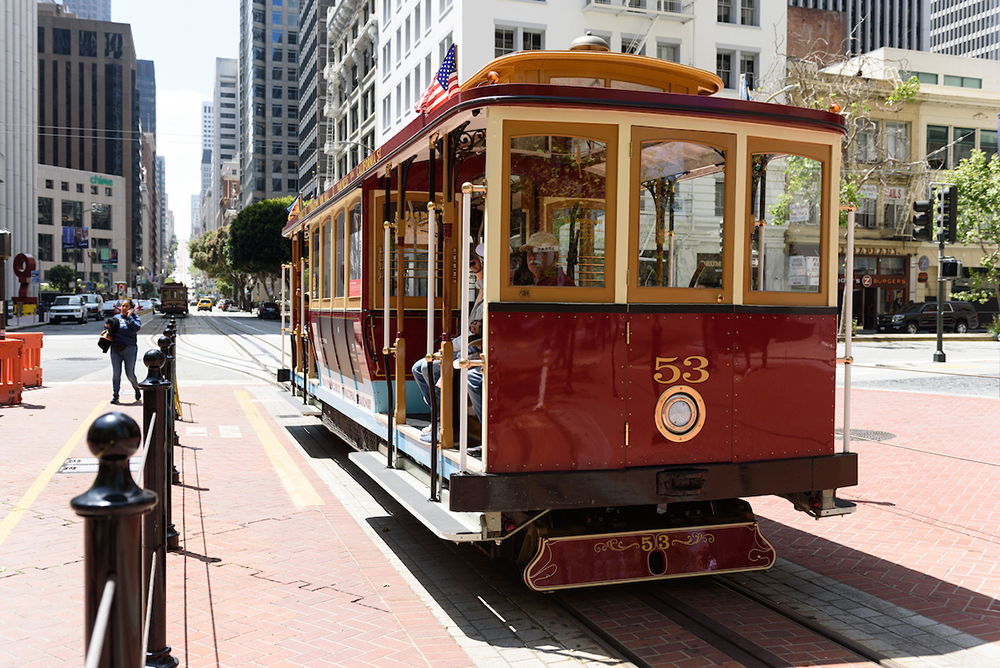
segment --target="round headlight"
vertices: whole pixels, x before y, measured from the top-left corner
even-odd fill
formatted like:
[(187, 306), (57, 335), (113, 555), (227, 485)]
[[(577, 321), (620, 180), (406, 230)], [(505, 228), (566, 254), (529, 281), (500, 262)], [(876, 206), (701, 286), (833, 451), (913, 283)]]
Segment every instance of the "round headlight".
[(654, 418), (659, 432), (667, 439), (674, 442), (684, 442), (694, 437), (704, 426), (706, 414), (704, 401), (698, 391), (688, 386), (676, 386), (667, 390), (660, 396), (655, 409)]

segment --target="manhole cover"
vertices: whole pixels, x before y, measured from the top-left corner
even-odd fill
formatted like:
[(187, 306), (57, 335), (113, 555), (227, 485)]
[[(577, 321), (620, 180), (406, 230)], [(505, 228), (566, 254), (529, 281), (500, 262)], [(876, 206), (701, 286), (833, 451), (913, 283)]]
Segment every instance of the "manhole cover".
[[(862, 429), (850, 429), (850, 435), (852, 439), (865, 440), (880, 442), (896, 439), (896, 435), (885, 431)], [(836, 436), (843, 441), (843, 429), (838, 427), (835, 431)]]

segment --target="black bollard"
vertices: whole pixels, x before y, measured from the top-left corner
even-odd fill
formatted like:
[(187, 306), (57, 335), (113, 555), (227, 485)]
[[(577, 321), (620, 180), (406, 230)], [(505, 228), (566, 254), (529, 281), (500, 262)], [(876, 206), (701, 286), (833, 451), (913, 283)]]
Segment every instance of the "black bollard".
[(116, 586), (99, 665), (103, 668), (133, 668), (142, 662), (143, 599), (141, 549), (141, 516), (151, 510), (157, 502), (156, 493), (139, 488), (135, 483), (128, 468), (129, 458), (139, 447), (141, 434), (138, 424), (124, 413), (114, 412), (100, 416), (87, 431), (88, 448), (98, 459), (98, 472), (91, 489), (71, 500), (72, 509), (84, 519), (85, 625), (85, 644), (89, 648), (99, 606), (106, 583), (110, 577), (116, 578)]
[[(172, 520), (172, 484), (179, 483), (179, 473), (174, 464), (174, 416), (172, 408), (173, 402), (173, 383), (167, 391), (167, 408), (163, 427), (165, 459), (165, 470), (171, 481), (165, 485), (164, 494), (164, 501), (166, 509), (167, 537), (167, 550), (173, 550), (179, 549), (179, 534)], [(168, 354), (170, 341), (168, 336), (160, 336), (157, 341), (160, 351), (164, 356), (163, 376), (168, 379), (171, 377), (171, 370), (173, 358)]]
[[(157, 563), (153, 581), (149, 582), (149, 570), (145, 571), (146, 592), (152, 587), (152, 609), (149, 626), (145, 665), (156, 668), (172, 668), (178, 665), (178, 659), (170, 655), (171, 647), (166, 644), (166, 584), (165, 575), (167, 538), (166, 534), (167, 520), (166, 501), (144, 518), (142, 537), (144, 564)], [(148, 368), (147, 377), (138, 384), (143, 393), (143, 433), (149, 434), (151, 421), (156, 415), (156, 423), (153, 427), (148, 442), (143, 478), (146, 485), (164, 499), (168, 488), (166, 469), (166, 433), (164, 428), (168, 411), (167, 400), (171, 383), (161, 378), (161, 370), (165, 360), (163, 354), (155, 349), (144, 353), (143, 362)]]

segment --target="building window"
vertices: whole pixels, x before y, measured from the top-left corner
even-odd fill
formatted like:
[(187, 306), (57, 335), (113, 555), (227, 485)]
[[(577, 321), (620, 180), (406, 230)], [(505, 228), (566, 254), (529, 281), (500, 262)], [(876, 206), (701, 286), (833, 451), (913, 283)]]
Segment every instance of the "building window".
[(858, 226), (864, 228), (875, 228), (877, 224), (876, 212), (877, 208), (877, 195), (875, 189), (871, 187), (870, 192), (866, 189), (862, 189), (855, 220)]
[(272, 30), (272, 44), (281, 44), (282, 42), (283, 33), (282, 30)]
[(901, 122), (890, 122), (888, 121), (884, 123), (884, 131), (886, 159), (904, 162), (909, 161), (908, 124)]
[(93, 195), (98, 195), (99, 191), (98, 186), (94, 185), (91, 185), (90, 189), (90, 193)]
[(283, 142), (272, 142), (272, 155), (283, 155)]
[(105, 196), (110, 197), (113, 195), (113, 189), (110, 187), (105, 187)]
[(98, 230), (111, 230), (111, 217), (112, 207), (108, 204), (95, 204), (91, 205), (91, 228)]
[(54, 189), (54, 181), (51, 179), (45, 179), (45, 188), (48, 189)]
[(283, 170), (283, 160), (272, 160), (272, 173), (281, 173)]
[(297, 111), (297, 107), (293, 106), (289, 106), (287, 110), (287, 117), (290, 119), (297, 119), (298, 117)]
[(89, 31), (81, 30), (79, 33), (79, 55), (82, 57), (97, 57), (97, 35), (96, 31)]
[(53, 261), (53, 235), (49, 234), (38, 234), (38, 259), (41, 261)]
[(298, 92), (297, 88), (287, 88), (287, 100), (293, 101), (298, 99)]
[(272, 79), (276, 81), (281, 81), (282, 79), (283, 69), (280, 67), (272, 68)]
[(121, 59), (122, 55), (122, 50), (123, 46), (122, 35), (117, 33), (105, 33), (105, 58)]
[(272, 124), (272, 136), (276, 136), (278, 137), (282, 136), (283, 126), (280, 124)]
[[(264, 49), (260, 47), (254, 46), (252, 49), (252, 56), (253, 60), (265, 61), (265, 56)], [(263, 68), (255, 68), (254, 72), (256, 78), (264, 78)]]
[(40, 26), (37, 29), (37, 49), (38, 53), (45, 53), (45, 31), (44, 27)]
[(718, 0), (717, 7), (717, 22), (722, 23), (734, 23), (734, 15), (732, 9), (732, 0)]
[(943, 82), (945, 86), (951, 86), (981, 89), (982, 87), (982, 79), (977, 78), (949, 75), (944, 75), (944, 79)]
[(297, 52), (290, 49), (287, 53), (287, 63), (297, 63)]
[(71, 55), (71, 29), (53, 28), (53, 53), (57, 55)]
[(38, 225), (53, 225), (53, 198), (49, 197), (38, 197)]
[(523, 51), (542, 50), (542, 37), (543, 33), (538, 31), (524, 30), (522, 33), (522, 38), (521, 43)]
[(282, 87), (278, 86), (272, 86), (272, 99), (279, 100), (283, 98), (283, 91)]
[(76, 184), (75, 185), (77, 194), (78, 193), (82, 193), (84, 192), (84, 188), (82, 183), (78, 183)]
[(740, 53), (740, 73), (745, 76), (748, 90), (754, 90), (756, 87), (757, 56), (757, 54)]
[(516, 45), (522, 50), (541, 50), (543, 46), (543, 32), (516, 27), (496, 27), (494, 33), (494, 48), (495, 58), (517, 51)]
[(283, 51), (280, 49), (272, 49), (272, 62), (283, 62)]
[(960, 161), (971, 157), (971, 153), (975, 148), (975, 130), (967, 128), (953, 128), (953, 161), (950, 163), (957, 166)]
[(992, 156), (998, 153), (998, 134), (996, 130), (980, 130), (980, 149), (984, 154), (988, 161)]
[(740, 21), (741, 25), (752, 26), (759, 26), (759, 20), (757, 4), (757, 0), (741, 0), (741, 10)]
[(928, 165), (933, 169), (948, 169), (947, 150), (949, 132), (949, 128), (944, 126), (927, 125), (926, 153)]
[(656, 57), (659, 59), (675, 63), (679, 62), (679, 45), (671, 44), (658, 43), (656, 49)]
[(272, 179), (272, 185), (271, 187), (272, 191), (281, 191), (283, 182), (281, 178)]
[(863, 119), (858, 119), (857, 124), (857, 132), (855, 138), (855, 158), (858, 163), (864, 163), (868, 164), (878, 162), (877, 137), (877, 127), (875, 123), (869, 120)]
[(719, 52), (717, 55), (717, 74), (722, 81), (724, 88), (735, 88), (732, 75), (732, 53)]
[(69, 183), (62, 180), (61, 185), (61, 190), (67, 192), (69, 191)]
[(499, 57), (514, 52), (514, 48), (515, 30), (507, 28), (495, 28), (495, 57)]
[[(886, 199), (884, 203), (883, 212), (884, 212), (883, 223), (883, 227), (888, 228), (894, 228), (900, 224), (905, 224), (907, 215), (907, 209), (902, 201)], [(883, 274), (885, 272), (886, 264), (883, 259), (881, 262)]]
[(272, 118), (281, 118), (283, 114), (283, 108), (279, 105), (273, 105), (272, 108)]

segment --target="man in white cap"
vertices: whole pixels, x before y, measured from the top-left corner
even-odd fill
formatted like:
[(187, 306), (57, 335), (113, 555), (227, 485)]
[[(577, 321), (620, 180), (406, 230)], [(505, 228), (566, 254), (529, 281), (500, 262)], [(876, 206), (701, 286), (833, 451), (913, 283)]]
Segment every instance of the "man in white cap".
[(533, 278), (533, 284), (539, 286), (560, 286), (575, 287), (574, 281), (557, 265), (559, 253), (559, 241), (552, 233), (544, 231), (537, 231), (530, 236), (525, 244), (521, 246), (519, 250), (526, 253), (526, 261)]

